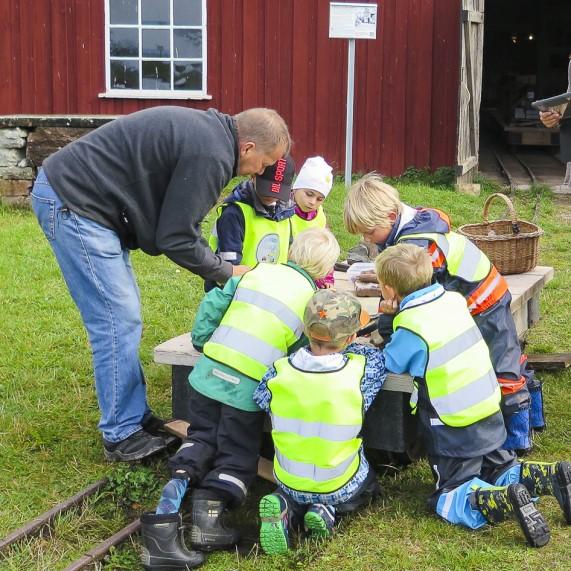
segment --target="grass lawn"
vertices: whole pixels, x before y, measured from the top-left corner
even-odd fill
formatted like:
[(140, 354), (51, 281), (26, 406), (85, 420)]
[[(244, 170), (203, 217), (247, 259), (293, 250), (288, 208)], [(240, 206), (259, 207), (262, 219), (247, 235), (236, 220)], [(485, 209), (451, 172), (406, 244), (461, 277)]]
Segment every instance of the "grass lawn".
[[(58, 519), (50, 536), (17, 545), (0, 560), (0, 570), (60, 570), (143, 511), (154, 506), (167, 475), (163, 456), (137, 468), (105, 464), (97, 424), (98, 417), (87, 338), (49, 247), (31, 211), (0, 207), (0, 499), (0, 537), (105, 475), (112, 475), (113, 485), (89, 501), (83, 507)], [(443, 523), (425, 509), (424, 500), (431, 490), (432, 482), (428, 467), (422, 462), (382, 479), (386, 494), (382, 502), (343, 524), (333, 542), (302, 545), (299, 550), (281, 558), (270, 558), (253, 549), (249, 554), (223, 553), (211, 556), (204, 568), (213, 570), (336, 569), (570, 569), (571, 532), (552, 497), (540, 502), (552, 530), (551, 544), (540, 550), (527, 549), (517, 525), (510, 523), (473, 533)], [(135, 251), (132, 257), (142, 295), (144, 322), (141, 356), (147, 377), (150, 403), (158, 414), (170, 415), (170, 369), (152, 363), (152, 347), (191, 328), (202, 289), (200, 280), (162, 257), (153, 258)], [(540, 263), (556, 267), (556, 277), (543, 292), (541, 321), (528, 335), (528, 352), (566, 352), (571, 348), (571, 202), (556, 201), (545, 194), (542, 198), (539, 222), (547, 233), (542, 240)], [(549, 460), (571, 459), (571, 371), (551, 375), (543, 374), (549, 429), (538, 437), (532, 458)], [(454, 226), (480, 220), (484, 197), (463, 196), (445, 187), (433, 188), (412, 181), (397, 184), (406, 203), (438, 207), (450, 213)], [(343, 186), (339, 183), (325, 203), (329, 223), (344, 251), (358, 240), (344, 231), (342, 224)], [(129, 543), (113, 552), (104, 569), (140, 569), (135, 545)], [(240, 518), (255, 532), (255, 500), (268, 486), (260, 481)], [(517, 195), (516, 206), (521, 218), (531, 219), (535, 195)]]

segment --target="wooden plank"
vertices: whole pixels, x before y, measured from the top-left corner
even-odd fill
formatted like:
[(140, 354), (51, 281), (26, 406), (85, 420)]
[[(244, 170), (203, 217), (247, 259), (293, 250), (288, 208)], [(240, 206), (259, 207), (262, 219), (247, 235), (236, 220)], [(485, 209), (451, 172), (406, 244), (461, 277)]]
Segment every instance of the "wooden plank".
[[(156, 363), (177, 366), (193, 367), (201, 355), (192, 346), (191, 337), (190, 333), (186, 333), (169, 340), (155, 347), (154, 352), (154, 360)], [(389, 373), (382, 390), (412, 392), (412, 381), (410, 377), (406, 375), (400, 375)]]
[(464, 159), (463, 162), (459, 163), (456, 168), (456, 172), (457, 176), (462, 176), (474, 168), (478, 165), (478, 156), (471, 156)]
[(536, 354), (531, 354), (527, 355), (528, 359), (528, 363), (531, 368), (535, 370), (561, 370), (571, 366), (571, 353), (566, 353)]
[[(187, 431), (190, 424), (187, 422), (180, 420), (175, 420), (165, 424), (165, 430), (174, 435), (182, 439), (187, 438)], [(275, 483), (276, 481), (273, 475), (273, 466), (271, 461), (265, 458), (260, 457), (258, 463), (258, 476), (259, 476), (271, 482)]]
[[(538, 266), (533, 270), (525, 274), (506, 276), (506, 280), (513, 297), (511, 307), (520, 337), (528, 328), (528, 301), (539, 294), (544, 285), (552, 279), (554, 274), (553, 268), (544, 266)], [(193, 348), (190, 333), (185, 333), (162, 343), (154, 348), (154, 359), (156, 363), (178, 366), (194, 366), (201, 354)], [(335, 272), (336, 287), (340, 290), (353, 290), (353, 285), (345, 272)], [(360, 298), (362, 306), (371, 314), (377, 313), (379, 298), (375, 297)], [(384, 390), (401, 390), (393, 388), (393, 378), (390, 374), (384, 386)]]

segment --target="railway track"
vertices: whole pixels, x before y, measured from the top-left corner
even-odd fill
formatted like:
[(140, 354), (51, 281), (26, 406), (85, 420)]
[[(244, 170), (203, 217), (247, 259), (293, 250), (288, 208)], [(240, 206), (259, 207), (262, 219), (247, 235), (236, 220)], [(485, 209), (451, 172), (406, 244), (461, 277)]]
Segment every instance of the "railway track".
[[(65, 500), (27, 523), (4, 538), (0, 540), (0, 569), (2, 560), (9, 552), (11, 547), (19, 543), (41, 535), (48, 531), (58, 516), (72, 509), (82, 505), (84, 501), (104, 489), (108, 482), (106, 477), (91, 484), (73, 496)], [(67, 566), (63, 571), (79, 571), (91, 567), (106, 556), (112, 548), (124, 542), (139, 531), (141, 526), (139, 518), (136, 518), (120, 530), (91, 549)], [(178, 438), (182, 439), (186, 436), (188, 423), (179, 419), (166, 424), (165, 429)], [(272, 462), (265, 458), (260, 458), (258, 465), (258, 476), (266, 480), (274, 483)]]
[(563, 179), (563, 165), (554, 155), (544, 152), (521, 152), (505, 149), (493, 148), (492, 151), (501, 171), (507, 182), (511, 191), (518, 190), (528, 189), (535, 185), (542, 184), (560, 184)]
[[(8, 553), (10, 548), (20, 542), (28, 540), (36, 536), (44, 534), (51, 526), (57, 517), (76, 507), (80, 506), (84, 501), (103, 489), (109, 483), (106, 477), (91, 484), (73, 496), (65, 500), (27, 523), (4, 538), (0, 540), (0, 561)], [(138, 531), (140, 527), (140, 522), (138, 517), (116, 533), (106, 539), (85, 553), (79, 558), (66, 567), (64, 571), (78, 571), (88, 568), (105, 557), (112, 547), (119, 545)]]

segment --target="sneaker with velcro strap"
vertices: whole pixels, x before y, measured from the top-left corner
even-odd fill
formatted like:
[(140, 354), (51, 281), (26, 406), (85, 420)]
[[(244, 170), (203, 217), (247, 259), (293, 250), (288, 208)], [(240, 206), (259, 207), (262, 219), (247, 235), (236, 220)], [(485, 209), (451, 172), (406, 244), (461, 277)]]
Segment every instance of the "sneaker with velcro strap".
[(334, 530), (335, 520), (335, 509), (333, 506), (329, 506), (322, 504), (312, 504), (304, 515), (304, 527), (308, 537), (315, 539), (324, 539), (332, 536)]
[(289, 548), (289, 518), (287, 500), (279, 494), (270, 494), (261, 498), (259, 506), (259, 513), (261, 521), (260, 536), (260, 544), (264, 552), (269, 555), (274, 555), (286, 553)]

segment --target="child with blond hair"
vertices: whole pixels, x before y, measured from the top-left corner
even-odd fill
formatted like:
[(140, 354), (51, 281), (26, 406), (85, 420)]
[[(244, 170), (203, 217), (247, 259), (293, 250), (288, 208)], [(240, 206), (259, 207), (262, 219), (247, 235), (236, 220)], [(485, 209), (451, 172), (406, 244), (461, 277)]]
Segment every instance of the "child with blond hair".
[(223, 526), (222, 515), (225, 510), (241, 505), (256, 474), (265, 414), (252, 399), (252, 395), (267, 369), (277, 360), (299, 347), (303, 336), (303, 317), (306, 304), (316, 290), (315, 280), (322, 278), (330, 271), (339, 255), (339, 245), (330, 230), (315, 228), (301, 233), (294, 240), (289, 251), (289, 261), (284, 264), (261, 263), (241, 277), (231, 278), (222, 289), (216, 288), (207, 293), (200, 305), (192, 332), (192, 342), (203, 353), (189, 376), (191, 389), (187, 415), (190, 425), (187, 437), (169, 464), (174, 478), (166, 485), (156, 513), (142, 515), (143, 563), (149, 567), (164, 565), (194, 567), (201, 558), (186, 549), (181, 530), (180, 504), (188, 487), (193, 488), (191, 541), (194, 548), (204, 551), (229, 548), (239, 540), (237, 531)]
[[(514, 322), (510, 308), (511, 296), (505, 280), (482, 251), (464, 236), (452, 231), (448, 216), (439, 210), (430, 208), (413, 208), (401, 201), (397, 190), (375, 173), (370, 173), (355, 183), (348, 192), (344, 212), (344, 223), (349, 232), (362, 235), (368, 241), (377, 245), (379, 251), (398, 243), (415, 244), (425, 249), (431, 258), (435, 281), (442, 285), (448, 290), (458, 292), (465, 298), (468, 308), (488, 346), (496, 375), (502, 390), (502, 408), (508, 433), (504, 448), (515, 450), (527, 450), (531, 449), (530, 428), (541, 429), (544, 425), (541, 385), (525, 367)], [(386, 338), (390, 335), (395, 304), (393, 299), (384, 299), (379, 308), (384, 314), (380, 320), (379, 333)]]
[(461, 295), (432, 282), (433, 271), (431, 258), (425, 250), (413, 244), (401, 243), (385, 249), (375, 260), (376, 272), (384, 299), (394, 299), (399, 307), (394, 322), (394, 333), (384, 349), (385, 362), (388, 371), (413, 375), (415, 384), (410, 402), (419, 424), (419, 435), (423, 442), (437, 488), (429, 499), (429, 505), (446, 521), (472, 529), (500, 522), (509, 517), (516, 517), (529, 545), (540, 548), (549, 541), (550, 533), (544, 518), (535, 506), (532, 496), (555, 495), (567, 523), (571, 525), (571, 462), (519, 462), (515, 453), (501, 448), (506, 436), (500, 407), (501, 391), (495, 375), (487, 347)]

